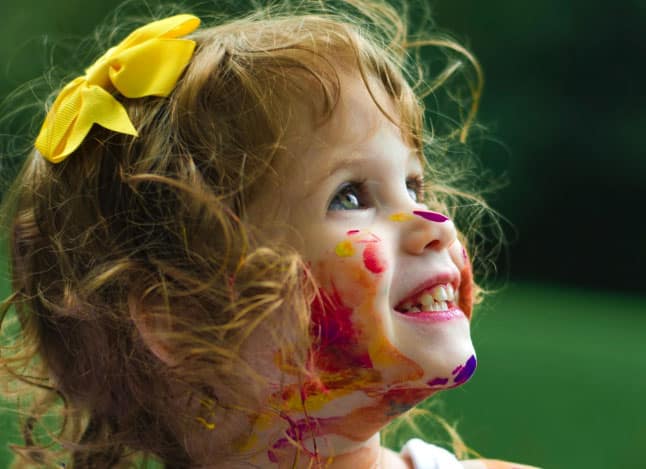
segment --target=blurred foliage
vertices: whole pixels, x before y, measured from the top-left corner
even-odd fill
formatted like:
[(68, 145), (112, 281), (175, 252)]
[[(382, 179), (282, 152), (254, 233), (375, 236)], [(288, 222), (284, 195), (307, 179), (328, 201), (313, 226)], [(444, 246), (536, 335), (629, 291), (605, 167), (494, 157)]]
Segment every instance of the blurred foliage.
[(434, 1), (437, 22), (466, 39), (481, 61), (487, 77), (480, 119), (491, 128), (490, 134), (505, 143), (484, 142), (481, 153), (485, 165), (509, 173), (510, 185), (498, 193), (493, 203), (516, 227), (510, 252), (511, 276), (515, 279), (529, 279), (573, 285), (644, 292), (642, 267), (646, 262), (646, 223), (640, 215), (646, 202), (646, 141), (643, 136), (646, 125), (646, 94), (643, 87), (646, 13), (646, 3), (639, 0), (604, 2), (545, 0), (538, 2), (455, 0)]

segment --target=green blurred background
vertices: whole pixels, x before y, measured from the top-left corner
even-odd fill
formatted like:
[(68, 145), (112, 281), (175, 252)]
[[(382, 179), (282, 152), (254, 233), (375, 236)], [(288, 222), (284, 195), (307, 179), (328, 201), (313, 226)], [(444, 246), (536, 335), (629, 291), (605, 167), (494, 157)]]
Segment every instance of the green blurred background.
[[(476, 143), (483, 165), (510, 182), (488, 199), (509, 221), (506, 230), (510, 241), (507, 253), (499, 259), (499, 283), (507, 284), (481, 307), (473, 326), (480, 364), (475, 377), (464, 386), (442, 396), (443, 415), (459, 423), (460, 433), (473, 448), (488, 456), (530, 463), (549, 469), (594, 468), (644, 468), (642, 449), (646, 444), (646, 314), (646, 298), (642, 268), (646, 261), (644, 209), (646, 202), (646, 139), (646, 96), (644, 85), (646, 66), (646, 1), (640, 0), (605, 2), (544, 0), (533, 2), (513, 0), (434, 0), (432, 6), (436, 23), (464, 41), (480, 60), (487, 77), (479, 120), (489, 128), (488, 139)], [(66, 53), (67, 47), (88, 34), (121, 2), (77, 0), (1, 0), (0, 18), (6, 18), (0, 32), (0, 99), (26, 81), (42, 76), (54, 62), (78, 66), (79, 58)], [(6, 444), (15, 434), (13, 415), (0, 413), (0, 468), (6, 466)], [(2, 148), (14, 148), (30, 142), (37, 130), (14, 125), (0, 128), (1, 135), (23, 133)], [(217, 0), (199, 8), (218, 8)]]

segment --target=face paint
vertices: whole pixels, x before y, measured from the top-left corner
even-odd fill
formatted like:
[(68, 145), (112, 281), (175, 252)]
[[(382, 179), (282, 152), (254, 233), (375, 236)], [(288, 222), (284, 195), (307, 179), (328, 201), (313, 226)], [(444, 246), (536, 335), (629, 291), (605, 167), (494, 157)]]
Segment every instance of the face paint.
[(323, 292), (313, 302), (311, 308), (311, 336), (316, 338), (315, 347), (312, 351), (317, 368), (323, 372), (339, 374), (355, 368), (372, 368), (372, 363), (366, 350), (362, 350), (359, 344), (360, 332), (352, 320), (353, 310), (343, 304), (338, 291), (334, 290), (331, 294)]
[(365, 236), (362, 238), (356, 241), (357, 243), (362, 244), (367, 244), (380, 242), (381, 240), (378, 236), (373, 233), (369, 232), (367, 232)]
[(411, 215), (407, 213), (400, 212), (398, 213), (392, 214), (389, 216), (389, 220), (396, 222), (400, 222), (407, 221), (413, 219)]
[[(200, 402), (200, 406), (206, 409), (208, 414), (209, 420), (215, 415), (214, 408), (214, 402), (210, 399), (201, 399)], [(201, 426), (210, 431), (215, 430), (215, 423), (210, 421), (200, 416), (194, 418)]]
[[(283, 424), (283, 434), (269, 445), (267, 456), (272, 462), (282, 461), (300, 447), (300, 454), (317, 461), (318, 454), (313, 442), (316, 438), (332, 435), (358, 441), (377, 432), (390, 417), (400, 414), (437, 391), (462, 385), (474, 374), (476, 362), (474, 354), (446, 374), (422, 380), (425, 372), (419, 364), (404, 355), (389, 339), (384, 323), (384, 305), (378, 301), (382, 275), (388, 275), (389, 268), (382, 254), (382, 241), (373, 233), (350, 230), (353, 242), (346, 239), (336, 244), (328, 256), (310, 266), (322, 286), (311, 305), (311, 335), (313, 343), (309, 353), (307, 380), (284, 386), (271, 397), (271, 408), (278, 410)], [(472, 292), (470, 264), (465, 263), (461, 270), (460, 305), (469, 316)], [(295, 375), (296, 371), (286, 366), (282, 368), (285, 373)], [(352, 247), (352, 256), (339, 256), (349, 251), (348, 246)], [(347, 408), (341, 402), (357, 402)]]
[(335, 248), (336, 254), (340, 257), (350, 257), (354, 255), (355, 251), (351, 241), (346, 240), (337, 244)]
[[(473, 288), (473, 276), (471, 264), (467, 255), (464, 265), (460, 271), (461, 279), (461, 283), (459, 293), (459, 299), (458, 306), (470, 320), (473, 308), (474, 295)], [(466, 254), (464, 247), (462, 252)]]
[(449, 219), (448, 217), (440, 213), (431, 211), (426, 211), (416, 210), (412, 212), (416, 215), (433, 222), (442, 223), (448, 221)]
[(447, 378), (439, 378), (439, 377), (431, 380), (427, 382), (427, 385), (431, 387), (443, 387), (448, 383), (449, 379)]
[(379, 257), (378, 252), (378, 247), (374, 244), (370, 244), (365, 247), (363, 254), (364, 267), (373, 273), (378, 274), (382, 273), (386, 268), (386, 264), (384, 260)]
[(477, 366), (477, 361), (475, 355), (472, 355), (467, 361), (457, 374), (454, 379), (454, 384), (459, 385), (464, 383), (471, 378), (474, 373)]

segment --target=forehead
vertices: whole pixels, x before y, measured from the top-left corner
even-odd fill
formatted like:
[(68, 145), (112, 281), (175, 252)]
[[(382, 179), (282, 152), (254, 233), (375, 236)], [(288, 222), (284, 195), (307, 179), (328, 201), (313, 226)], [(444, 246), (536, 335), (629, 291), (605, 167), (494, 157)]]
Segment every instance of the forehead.
[(299, 167), (310, 173), (329, 174), (341, 165), (352, 165), (366, 159), (369, 155), (381, 152), (384, 140), (388, 140), (389, 146), (400, 146), (398, 154), (406, 154), (406, 164), (419, 165), (416, 149), (409, 147), (397, 124), (398, 120), (396, 104), (376, 79), (369, 78), (367, 85), (357, 71), (353, 74), (345, 72), (339, 74), (340, 86), (339, 100), (329, 119), (318, 125), (303, 104), (301, 111), (295, 112), (287, 128), (286, 137), (286, 152), (275, 167), (279, 173), (292, 173)]

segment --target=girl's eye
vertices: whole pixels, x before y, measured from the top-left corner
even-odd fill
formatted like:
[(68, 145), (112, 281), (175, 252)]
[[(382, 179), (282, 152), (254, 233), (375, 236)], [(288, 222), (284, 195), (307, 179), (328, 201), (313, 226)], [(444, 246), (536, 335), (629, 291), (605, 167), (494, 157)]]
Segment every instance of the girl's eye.
[(367, 198), (365, 192), (365, 188), (363, 182), (349, 182), (342, 185), (336, 193), (329, 204), (328, 209), (330, 211), (343, 210), (360, 210), (367, 207), (365, 202)]
[(414, 176), (407, 179), (406, 183), (406, 187), (409, 195), (414, 202), (418, 203), (424, 201), (424, 182), (422, 176)]

